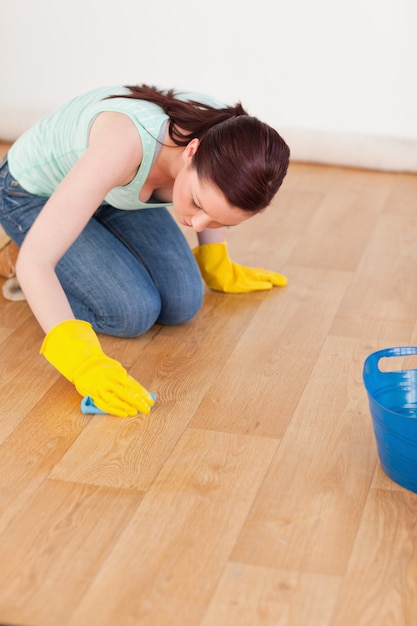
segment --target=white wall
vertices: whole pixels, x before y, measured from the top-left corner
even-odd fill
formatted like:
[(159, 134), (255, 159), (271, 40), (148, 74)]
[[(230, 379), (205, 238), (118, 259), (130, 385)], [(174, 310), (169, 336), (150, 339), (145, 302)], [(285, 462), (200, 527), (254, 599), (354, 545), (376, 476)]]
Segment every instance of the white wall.
[(0, 139), (13, 140), (40, 116), (82, 91), (104, 84), (149, 82), (163, 86), (200, 90), (232, 102), (241, 99), (250, 112), (276, 127), (290, 143), (293, 158), (368, 167), (417, 171), (417, 4), (416, 0), (301, 0), (158, 0), (72, 0), (67, 5), (51, 0), (14, 0), (3, 3), (1, 11), (2, 33), (0, 39)]

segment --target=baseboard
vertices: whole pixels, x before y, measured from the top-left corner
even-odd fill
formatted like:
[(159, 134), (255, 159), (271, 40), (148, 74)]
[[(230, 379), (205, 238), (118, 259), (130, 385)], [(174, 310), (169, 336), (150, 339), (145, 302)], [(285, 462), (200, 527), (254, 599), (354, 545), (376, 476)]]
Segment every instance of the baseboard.
[(291, 149), (292, 160), (297, 161), (336, 165), (369, 169), (417, 173), (417, 139), (407, 139), (394, 137), (325, 132), (319, 131), (288, 129), (282, 132)]

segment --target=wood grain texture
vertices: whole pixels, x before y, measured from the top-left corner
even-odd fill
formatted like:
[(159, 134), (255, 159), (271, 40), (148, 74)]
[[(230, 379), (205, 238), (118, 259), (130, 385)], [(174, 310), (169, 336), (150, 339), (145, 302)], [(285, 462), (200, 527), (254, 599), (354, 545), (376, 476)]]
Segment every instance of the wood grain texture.
[[(173, 626), (198, 623), (202, 617), (218, 579), (219, 572), (224, 568), (237, 535), (248, 513), (277, 446), (275, 440), (188, 429), (181, 439), (159, 475), (150, 488), (115, 549), (69, 622), (71, 626), (92, 623), (94, 619), (103, 626), (117, 623), (122, 614), (124, 626), (156, 624), (169, 624)], [(119, 577), (114, 577), (114, 567), (119, 570)]]
[[(7, 541), (0, 542), (0, 560), (3, 565), (0, 569), (1, 613), (11, 622), (34, 624), (54, 625), (66, 623), (68, 616), (79, 602), (90, 585), (92, 580), (110, 553), (114, 542), (119, 538), (141, 500), (142, 494), (132, 491), (103, 488), (46, 480), (26, 502), (20, 516), (10, 524), (7, 534)], [(32, 527), (28, 533), (27, 521), (32, 518)], [(54, 601), (54, 597), (60, 598), (59, 602)], [(93, 616), (90, 624), (96, 623)]]
[[(129, 419), (82, 415), (77, 391), (38, 354), (43, 336), (26, 303), (0, 299), (0, 624), (19, 626), (402, 626), (414, 626), (416, 618), (417, 495), (392, 482), (380, 468), (362, 374), (364, 358), (376, 349), (398, 345), (417, 345), (417, 176), (292, 163), (281, 192), (268, 210), (228, 232), (229, 252), (238, 263), (275, 269), (289, 277), (288, 287), (261, 293), (231, 296), (206, 291), (202, 311), (188, 324), (172, 328), (157, 326), (136, 340), (101, 337), (105, 352), (122, 361), (132, 375), (159, 397), (150, 415)], [(188, 243), (196, 245), (194, 233), (183, 228)]]
[(307, 624), (329, 624), (335, 607), (342, 579), (336, 577), (298, 572), (283, 569), (244, 565), (238, 563), (230, 562), (225, 570), (203, 620), (200, 626), (229, 626), (230, 624), (242, 626), (287, 626)]
[(417, 542), (417, 502), (416, 495), (405, 492), (378, 490), (370, 491), (364, 511), (363, 520), (356, 539), (337, 606), (332, 626), (338, 626), (386, 624), (390, 626), (414, 626), (417, 614), (417, 598), (416, 594), (417, 574), (417, 560), (416, 556)]
[(417, 219), (390, 214), (381, 216), (376, 225), (354, 277), (333, 325), (332, 333), (347, 336), (372, 337), (385, 342), (394, 341), (407, 343), (412, 333), (417, 315), (417, 299), (415, 295), (414, 283), (417, 270)]
[[(341, 300), (350, 282), (350, 273), (290, 267), (291, 283), (286, 287), (263, 296), (263, 302), (256, 315), (247, 326), (245, 332), (206, 395), (195, 415), (192, 425), (198, 427), (217, 428), (221, 430), (281, 438), (291, 418), (330, 328)], [(309, 324), (299, 323), (308, 314)]]
[(371, 481), (376, 461), (373, 445), (373, 436), (359, 373), (363, 356), (369, 349), (340, 338), (329, 338), (323, 348), (285, 434), (232, 555), (233, 560), (250, 564), (339, 576), (343, 573), (350, 555)]

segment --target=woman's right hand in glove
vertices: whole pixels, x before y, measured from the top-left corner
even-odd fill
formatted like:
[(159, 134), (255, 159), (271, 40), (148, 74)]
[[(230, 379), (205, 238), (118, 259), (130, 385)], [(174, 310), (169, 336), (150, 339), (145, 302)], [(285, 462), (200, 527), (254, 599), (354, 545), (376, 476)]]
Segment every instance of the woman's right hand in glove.
[(102, 350), (99, 340), (91, 325), (87, 322), (79, 320), (69, 320), (58, 324), (49, 331), (45, 338), (40, 351), (53, 366), (76, 387), (77, 391), (83, 396), (90, 396), (97, 407), (107, 413), (120, 417), (128, 417), (141, 413), (148, 414), (154, 404), (154, 400), (149, 392), (130, 376), (119, 362), (106, 356)]

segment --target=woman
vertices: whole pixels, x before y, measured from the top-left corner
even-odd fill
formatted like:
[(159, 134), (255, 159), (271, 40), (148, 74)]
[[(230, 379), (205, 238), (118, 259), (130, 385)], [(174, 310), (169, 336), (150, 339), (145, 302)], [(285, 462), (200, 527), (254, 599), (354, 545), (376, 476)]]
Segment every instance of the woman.
[[(0, 224), (20, 249), (16, 267), (17, 276), (30, 307), (46, 334), (41, 350), (48, 361), (73, 383), (81, 395), (89, 395), (101, 410), (122, 417), (149, 412), (155, 400), (117, 361), (104, 354), (95, 331), (123, 337), (139, 336), (155, 324), (180, 324), (192, 318), (201, 307), (203, 292), (200, 271), (209, 288), (227, 292), (246, 292), (286, 284), (286, 279), (274, 272), (241, 267), (229, 259), (223, 233), (224, 227), (238, 225), (269, 205), (286, 175), (290, 149), (274, 129), (247, 114), (241, 105), (228, 106), (200, 94), (177, 93), (143, 85), (97, 89), (76, 98), (36, 124), (17, 140), (0, 166)], [(180, 229), (165, 206), (172, 205), (177, 222), (197, 232), (199, 245), (192, 253)]]

